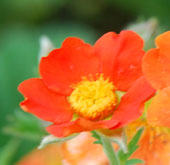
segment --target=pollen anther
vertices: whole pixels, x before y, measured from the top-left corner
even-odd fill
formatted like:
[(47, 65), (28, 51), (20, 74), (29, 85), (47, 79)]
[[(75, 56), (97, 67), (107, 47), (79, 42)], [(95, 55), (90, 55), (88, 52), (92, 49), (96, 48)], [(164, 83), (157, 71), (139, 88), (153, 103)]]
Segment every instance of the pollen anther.
[(91, 120), (97, 120), (102, 119), (112, 114), (115, 106), (116, 106), (117, 100), (116, 96), (115, 91), (116, 90), (112, 82), (109, 82), (109, 79), (104, 79), (103, 75), (99, 75), (97, 79), (95, 80), (91, 78), (88, 80), (87, 78), (83, 78), (82, 81), (77, 84), (73, 86), (74, 89), (69, 98), (69, 101), (73, 110), (79, 115)]

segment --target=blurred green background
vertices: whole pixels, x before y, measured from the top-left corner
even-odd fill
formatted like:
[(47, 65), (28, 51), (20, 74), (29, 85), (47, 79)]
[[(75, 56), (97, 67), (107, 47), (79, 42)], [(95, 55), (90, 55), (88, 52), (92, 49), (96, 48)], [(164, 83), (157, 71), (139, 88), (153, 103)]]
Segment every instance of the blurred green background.
[[(166, 30), (170, 29), (170, 0), (152, 0), (148, 1), (124, 0), (14, 0), (1, 0), (0, 3), (0, 132), (0, 165), (11, 165), (16, 163), (24, 155), (34, 148), (39, 144), (41, 139), (46, 133), (44, 130), (43, 123), (31, 115), (25, 113), (20, 110), (18, 104), (24, 98), (18, 93), (17, 88), (18, 84), (24, 80), (32, 77), (36, 77), (38, 72), (38, 55), (40, 51), (40, 39), (44, 34), (53, 42), (55, 47), (59, 47), (64, 39), (69, 36), (77, 36), (92, 44), (94, 43), (96, 39), (104, 33), (110, 31), (114, 31), (118, 32), (127, 27), (135, 30), (143, 35), (145, 40), (147, 41), (147, 46), (144, 48), (149, 48), (153, 43), (153, 39), (157, 34)], [(155, 18), (148, 22), (140, 23), (151, 18)]]

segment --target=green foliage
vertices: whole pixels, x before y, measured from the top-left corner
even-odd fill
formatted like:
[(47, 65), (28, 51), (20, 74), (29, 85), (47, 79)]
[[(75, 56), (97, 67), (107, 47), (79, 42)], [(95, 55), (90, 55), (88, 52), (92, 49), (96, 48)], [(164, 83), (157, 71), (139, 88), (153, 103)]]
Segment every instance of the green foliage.
[(8, 116), (8, 121), (9, 121), (8, 125), (6, 125), (3, 129), (4, 133), (6, 133), (13, 136), (21, 138), (30, 140), (39, 141), (43, 136), (47, 134), (45, 131), (43, 125), (42, 127), (42, 122), (32, 115), (26, 113), (20, 110), (16, 110), (13, 114), (14, 115)]
[(117, 156), (117, 153), (115, 152), (113, 146), (112, 148), (112, 144), (110, 138), (109, 138), (102, 134), (96, 131), (92, 131), (92, 136), (98, 140), (93, 143), (96, 144), (101, 144), (106, 155), (107, 155), (109, 162), (110, 165), (115, 165), (113, 164), (120, 165), (120, 162)]
[(96, 142), (95, 140), (94, 144), (102, 144), (101, 137), (96, 131), (91, 131), (92, 135), (92, 137), (96, 138)]
[(125, 165), (132, 165), (138, 164), (142, 164), (146, 163), (142, 160), (138, 159), (130, 159), (132, 160), (127, 160), (127, 161)]
[[(92, 136), (98, 140), (93, 143), (96, 144), (101, 144), (106, 152), (107, 155), (109, 155), (111, 156), (108, 157), (115, 157), (114, 160), (115, 160), (121, 165), (134, 165), (138, 163), (145, 163), (142, 160), (138, 159), (129, 159), (131, 155), (135, 152), (138, 147), (138, 142), (141, 136), (144, 129), (145, 128), (140, 128), (128, 144), (127, 147), (127, 151), (124, 150), (124, 147), (118, 143), (117, 142), (114, 138), (115, 137), (110, 138), (103, 135), (96, 131), (92, 131)], [(110, 140), (110, 142), (114, 142), (119, 145), (120, 148), (118, 152), (113, 155), (112, 155), (109, 154), (111, 153), (113, 154), (114, 150), (113, 149), (109, 143)], [(106, 145), (108, 146), (105, 146)]]
[(47, 134), (44, 129), (43, 124), (42, 126), (43, 123), (35, 117), (30, 114), (24, 112), (19, 109), (17, 109), (10, 115), (8, 115), (7, 119), (8, 123), (2, 129), (3, 133), (6, 134), (11, 137), (7, 144), (2, 147), (1, 146), (0, 159), (0, 164), (6, 165), (11, 164), (17, 160), (20, 159), (21, 156), (25, 154), (31, 149), (32, 149), (37, 146), (42, 137)]
[(142, 162), (144, 161), (137, 159), (133, 159), (129, 160), (130, 156), (137, 150), (138, 146), (138, 142), (141, 136), (144, 129), (145, 128), (140, 128), (134, 136), (129, 143), (127, 147), (128, 147), (128, 150), (125, 154), (123, 150), (124, 149), (120, 149), (118, 152), (118, 156), (121, 161), (122, 165), (127, 165), (125, 164), (129, 165), (132, 164), (136, 164), (137, 161), (140, 162), (144, 163)]
[(11, 160), (14, 156), (16, 151), (18, 150), (20, 143), (18, 139), (11, 139), (7, 144), (7, 145), (0, 149), (0, 164), (3, 165), (7, 165), (11, 164)]

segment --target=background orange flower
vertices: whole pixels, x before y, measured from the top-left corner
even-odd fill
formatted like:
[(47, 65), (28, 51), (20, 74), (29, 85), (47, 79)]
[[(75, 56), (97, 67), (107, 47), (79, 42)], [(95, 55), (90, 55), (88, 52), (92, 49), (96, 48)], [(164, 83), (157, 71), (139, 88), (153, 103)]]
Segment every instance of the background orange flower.
[(162, 34), (156, 38), (156, 42), (157, 48), (152, 49), (148, 51), (145, 55), (143, 59), (143, 71), (147, 79), (156, 90), (158, 91), (155, 97), (153, 98), (151, 103), (148, 109), (147, 115), (147, 119), (149, 123), (153, 125), (164, 126), (170, 127), (170, 64), (170, 31), (169, 31)]
[(132, 158), (137, 158), (141, 159), (145, 161), (145, 165), (169, 165), (170, 159), (169, 152), (170, 154), (170, 129), (163, 127), (154, 127), (148, 124), (146, 121), (142, 120), (138, 120), (133, 122), (126, 127), (126, 131), (128, 139), (129, 140), (134, 136), (135, 132), (138, 128), (143, 127), (145, 128), (141, 138), (138, 144), (139, 144), (139, 148), (136, 150), (132, 156)]
[(42, 149), (41, 150), (37, 149), (34, 150), (22, 158), (17, 164), (18, 165), (62, 165), (62, 161), (60, 152), (60, 148), (58, 144), (51, 144)]

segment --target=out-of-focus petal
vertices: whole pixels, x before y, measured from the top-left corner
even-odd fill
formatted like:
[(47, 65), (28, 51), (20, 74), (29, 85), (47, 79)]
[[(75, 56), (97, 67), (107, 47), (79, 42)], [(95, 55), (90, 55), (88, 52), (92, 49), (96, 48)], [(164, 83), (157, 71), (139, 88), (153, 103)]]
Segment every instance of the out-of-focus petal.
[(162, 54), (164, 51), (167, 55), (167, 52), (170, 52), (170, 31), (166, 31), (168, 32), (165, 32), (158, 36), (155, 41), (156, 42), (156, 46), (161, 49)]
[(46, 147), (40, 150), (38, 149), (33, 150), (32, 152), (22, 158), (16, 165), (62, 165), (61, 153), (60, 148), (58, 144), (51, 144)]
[(140, 146), (139, 147), (133, 154), (131, 158), (137, 158), (145, 161), (145, 165), (169, 165), (170, 159), (169, 152), (170, 154), (170, 130), (167, 129), (169, 128), (163, 127), (153, 127), (150, 125), (144, 120), (138, 120), (133, 122), (126, 127), (126, 133), (128, 141), (130, 141), (133, 136), (135, 135), (136, 131), (137, 130), (142, 127), (144, 127), (145, 128), (140, 139), (138, 145)]
[(158, 92), (156, 96), (154, 96), (150, 105), (147, 112), (147, 120), (150, 124), (159, 126), (163, 126), (170, 127), (170, 87), (168, 87)]
[[(160, 49), (150, 49), (145, 55), (143, 59), (143, 70), (144, 74), (153, 87), (158, 90), (165, 88), (168, 86), (170, 86), (170, 64), (169, 66), (170, 60), (170, 56), (165, 56), (162, 54)], [(170, 55), (170, 51), (166, 53), (168, 54), (169, 53)], [(170, 47), (170, 44), (169, 45)]]
[(164, 33), (157, 37), (156, 39), (156, 43), (158, 47), (157, 49), (152, 49), (148, 51), (145, 55), (143, 59), (143, 71), (145, 75), (148, 80), (152, 85), (155, 89), (159, 90), (167, 87), (170, 86), (170, 65), (170, 31), (165, 33)]
[(89, 165), (87, 164), (96, 165), (108, 165), (108, 160), (104, 152), (103, 151), (102, 146), (99, 144), (95, 144), (93, 143), (97, 140), (96, 139), (92, 137), (90, 132), (83, 132), (81, 133), (73, 139), (70, 140), (63, 144), (61, 148), (61, 152), (63, 157), (63, 164), (72, 165)]
[(169, 152), (170, 154), (170, 134), (161, 135), (161, 133), (156, 135), (155, 133), (155, 137), (151, 137), (153, 136), (153, 131), (147, 129), (147, 131), (146, 129), (142, 138), (139, 142), (139, 147), (135, 153), (133, 154), (133, 158), (136, 158), (144, 160), (146, 162), (145, 165), (169, 165), (170, 159)]

